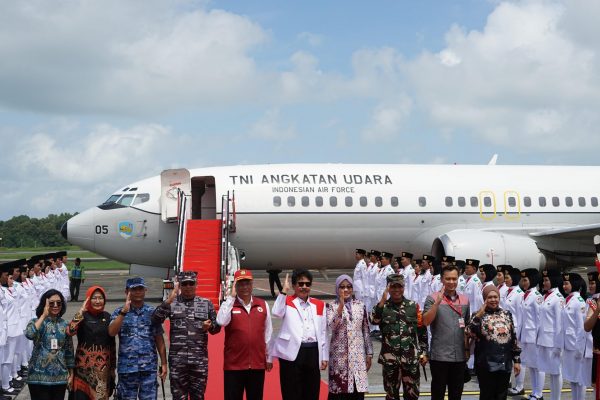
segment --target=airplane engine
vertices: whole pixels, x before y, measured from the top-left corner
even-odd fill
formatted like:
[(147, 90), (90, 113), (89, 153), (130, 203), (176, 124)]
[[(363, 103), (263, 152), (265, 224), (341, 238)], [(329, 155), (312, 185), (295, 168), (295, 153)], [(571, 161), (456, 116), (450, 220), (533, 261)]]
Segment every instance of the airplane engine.
[(446, 255), (453, 256), (457, 259), (464, 260), (468, 258), (480, 260), (481, 264), (489, 263), (495, 265), (508, 264), (521, 269), (526, 268), (543, 268), (546, 263), (546, 258), (539, 250), (535, 241), (528, 237), (496, 232), (469, 230), (453, 230), (436, 238), (432, 246), (432, 253), (436, 258)]

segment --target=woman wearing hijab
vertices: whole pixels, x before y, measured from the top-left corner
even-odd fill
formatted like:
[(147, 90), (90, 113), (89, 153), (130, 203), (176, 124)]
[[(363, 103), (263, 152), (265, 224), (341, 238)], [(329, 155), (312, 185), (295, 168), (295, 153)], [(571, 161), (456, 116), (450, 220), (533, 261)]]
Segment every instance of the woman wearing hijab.
[(104, 289), (99, 286), (93, 286), (86, 291), (86, 299), (78, 313), (76, 313), (68, 327), (67, 332), (69, 336), (77, 335), (78, 343), (76, 354), (76, 363), (72, 388), (74, 400), (107, 400), (112, 394), (115, 383), (116, 352), (115, 339), (108, 334), (108, 327), (111, 319), (109, 313), (105, 311), (106, 295)]
[(57, 400), (64, 400), (67, 385), (71, 381), (74, 364), (73, 343), (72, 338), (66, 334), (67, 323), (62, 317), (66, 310), (66, 302), (61, 292), (51, 288), (42, 295), (36, 310), (36, 318), (32, 319), (28, 324), (25, 331), (25, 336), (34, 343), (32, 355), (30, 360), (27, 381), (32, 399)]
[(520, 356), (521, 350), (518, 344), (512, 316), (510, 312), (499, 308), (500, 296), (498, 288), (494, 285), (488, 285), (482, 290), (484, 304), (471, 320), (465, 332), (466, 336), (475, 340), (475, 366), (480, 388), (480, 399), (506, 399), (511, 372), (514, 368), (515, 376), (520, 374)]
[(349, 399), (353, 400), (364, 399), (364, 393), (368, 391), (368, 377), (367, 372), (371, 367), (373, 348), (369, 333), (369, 327), (365, 305), (360, 301), (353, 298), (353, 279), (347, 275), (341, 275), (336, 280), (336, 292), (337, 298), (334, 302), (327, 304), (327, 312), (328, 326), (331, 332), (329, 355), (329, 400)]

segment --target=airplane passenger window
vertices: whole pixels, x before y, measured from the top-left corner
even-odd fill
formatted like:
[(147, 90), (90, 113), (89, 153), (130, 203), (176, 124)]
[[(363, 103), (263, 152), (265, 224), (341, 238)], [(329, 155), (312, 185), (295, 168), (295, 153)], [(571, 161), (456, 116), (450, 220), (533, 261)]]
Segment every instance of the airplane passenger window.
[(523, 199), (525, 207), (530, 207), (531, 205), (531, 198), (528, 196), (524, 197)]
[(361, 196), (359, 200), (360, 202), (360, 206), (365, 207), (367, 206), (367, 197), (363, 196)]
[(279, 196), (274, 196), (273, 199), (273, 205), (276, 207), (280, 207), (281, 205), (281, 197)]
[(594, 207), (598, 207), (598, 198), (596, 197), (592, 197), (591, 200), (591, 205)]
[(391, 198), (391, 205), (394, 207), (398, 207), (399, 202), (398, 201), (398, 197), (394, 196), (392, 197)]
[(138, 193), (136, 197), (132, 204), (132, 205), (141, 204), (146, 202), (149, 201), (150, 197), (151, 196), (147, 193)]
[(572, 207), (573, 205), (573, 201), (572, 197), (568, 196), (565, 199), (565, 203), (567, 207)]
[(421, 207), (425, 207), (427, 202), (426, 199), (426, 197), (420, 196), (419, 199), (419, 206)]
[(453, 201), (452, 197), (448, 196), (446, 197), (445, 198), (445, 205), (449, 207), (451, 207), (453, 205)]
[(546, 205), (546, 198), (542, 196), (540, 196), (539, 199), (539, 203), (540, 207), (545, 207)]
[(560, 205), (560, 201), (558, 197), (554, 196), (552, 198), (552, 205), (556, 207), (558, 207)]
[(322, 207), (323, 205), (323, 197), (321, 196), (317, 196), (315, 199), (315, 203), (317, 207)]
[(348, 196), (346, 196), (345, 199), (345, 204), (347, 207), (351, 207), (353, 205), (353, 201), (352, 197)]
[(580, 207), (585, 207), (586, 205), (586, 201), (584, 197), (579, 197), (578, 199), (578, 203)]
[(466, 203), (465, 197), (460, 196), (459, 198), (458, 196), (458, 205), (461, 207), (465, 207)]
[(117, 195), (112, 195), (102, 204), (104, 205), (111, 204), (117, 202), (117, 201), (121, 195), (119, 194), (115, 194)]
[(483, 200), (484, 200), (484, 206), (487, 207), (491, 207), (492, 205), (491, 197), (486, 196)]
[(337, 197), (333, 196), (331, 196), (329, 200), (330, 206), (335, 207), (337, 206)]
[(295, 197), (293, 196), (288, 196), (287, 201), (287, 205), (290, 207), (294, 207), (295, 205)]
[(378, 196), (376, 197), (375, 198), (375, 204), (377, 207), (381, 207), (382, 205), (382, 197)]
[(478, 201), (478, 197), (473, 196), (471, 197), (470, 198), (470, 205), (473, 207), (478, 207), (479, 202)]
[(516, 207), (516, 201), (515, 197), (508, 197), (508, 203), (509, 207)]
[(307, 196), (303, 196), (301, 199), (301, 203), (303, 207), (305, 207), (309, 206), (309, 197)]
[(118, 200), (117, 204), (119, 204), (125, 206), (130, 206), (134, 197), (134, 194), (126, 194), (128, 195), (124, 195)]

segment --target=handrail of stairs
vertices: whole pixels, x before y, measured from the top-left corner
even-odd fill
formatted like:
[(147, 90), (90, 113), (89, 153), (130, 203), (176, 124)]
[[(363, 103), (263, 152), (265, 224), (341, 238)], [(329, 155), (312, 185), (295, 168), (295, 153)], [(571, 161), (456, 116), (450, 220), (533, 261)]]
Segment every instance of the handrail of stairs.
[(178, 237), (176, 249), (177, 249), (175, 270), (175, 274), (182, 270), (183, 266), (183, 256), (185, 240), (186, 230), (186, 222), (188, 218), (188, 209), (187, 204), (189, 196), (185, 194), (182, 190), (178, 189)]

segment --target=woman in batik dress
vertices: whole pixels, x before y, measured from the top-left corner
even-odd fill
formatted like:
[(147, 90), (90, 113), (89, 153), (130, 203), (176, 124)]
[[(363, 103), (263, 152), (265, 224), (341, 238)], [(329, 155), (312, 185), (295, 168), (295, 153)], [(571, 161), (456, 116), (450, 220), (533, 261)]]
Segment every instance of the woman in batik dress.
[(112, 394), (115, 384), (116, 349), (114, 337), (108, 336), (108, 327), (110, 323), (110, 314), (104, 310), (106, 295), (104, 289), (97, 285), (88, 289), (83, 306), (70, 323), (66, 332), (71, 336), (77, 335), (78, 341), (72, 393), (74, 400), (107, 400)]

